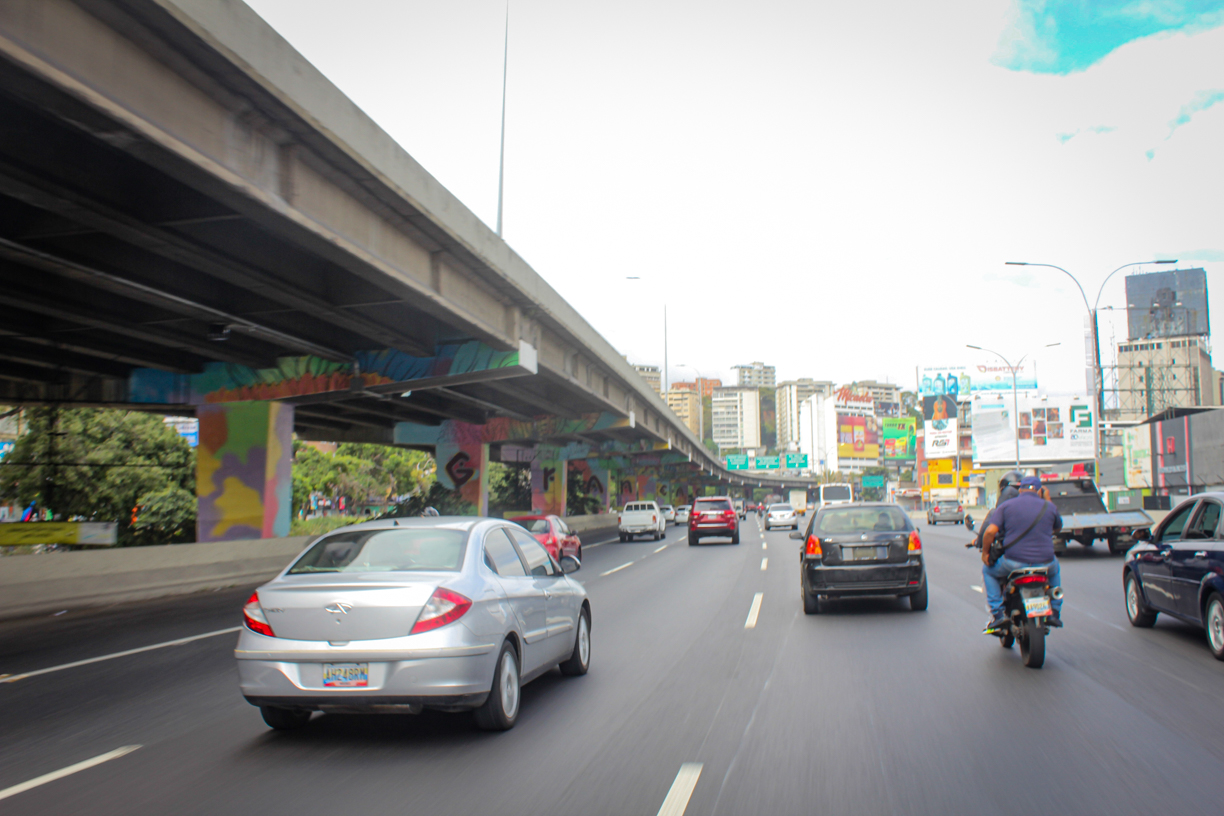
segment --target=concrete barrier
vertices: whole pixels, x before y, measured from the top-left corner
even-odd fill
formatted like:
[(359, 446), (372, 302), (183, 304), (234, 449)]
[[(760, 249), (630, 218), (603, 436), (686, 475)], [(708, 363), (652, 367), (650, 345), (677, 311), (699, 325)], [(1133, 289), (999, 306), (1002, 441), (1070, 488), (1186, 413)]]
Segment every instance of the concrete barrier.
[(0, 559), (0, 619), (46, 614), (64, 609), (104, 605), (265, 581), (283, 569), (313, 538), (306, 536), (284, 538), (155, 546), (4, 557)]

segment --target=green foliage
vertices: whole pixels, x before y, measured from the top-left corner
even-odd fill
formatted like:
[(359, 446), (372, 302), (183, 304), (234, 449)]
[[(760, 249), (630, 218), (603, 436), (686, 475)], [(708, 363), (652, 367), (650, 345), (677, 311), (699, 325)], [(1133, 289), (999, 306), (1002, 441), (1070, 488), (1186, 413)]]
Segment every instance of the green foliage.
[(599, 514), (603, 508), (599, 497), (588, 495), (584, 493), (582, 479), (568, 478), (567, 484), (566, 515), (571, 516)]
[(325, 453), (306, 443), (295, 441), (292, 473), (293, 507), (295, 513), (309, 508), (310, 496), (316, 493), (330, 498), (344, 496), (348, 505), (384, 505), (428, 488), (434, 482), (434, 462), (431, 456), (423, 452), (381, 445), (347, 443), (339, 445), (335, 453)]
[[(886, 487), (865, 487), (861, 486), (861, 476), (859, 482), (859, 490), (864, 501), (883, 501), (885, 496)], [(883, 467), (868, 467), (862, 473), (863, 476), (870, 475), (877, 475), (884, 476), (886, 485), (888, 478), (887, 469)]]
[[(158, 543), (194, 532), (195, 454), (185, 439), (164, 423), (160, 416), (130, 411), (86, 408), (70, 409), (53, 406), (27, 410), (28, 432), (18, 440), (0, 468), (0, 499), (25, 507), (32, 502), (53, 512), (55, 518), (118, 522), (118, 541), (121, 546)], [(153, 503), (149, 523), (132, 525), (133, 510), (146, 499)]]
[(294, 536), (307, 535), (320, 535), (350, 524), (354, 524), (370, 520), (366, 518), (343, 515), (331, 515), (329, 516), (321, 516), (308, 519), (292, 518), (290, 534)]
[(495, 462), (489, 462), (489, 514), (497, 518), (507, 511), (523, 511), (530, 510), (532, 505), (530, 466)]

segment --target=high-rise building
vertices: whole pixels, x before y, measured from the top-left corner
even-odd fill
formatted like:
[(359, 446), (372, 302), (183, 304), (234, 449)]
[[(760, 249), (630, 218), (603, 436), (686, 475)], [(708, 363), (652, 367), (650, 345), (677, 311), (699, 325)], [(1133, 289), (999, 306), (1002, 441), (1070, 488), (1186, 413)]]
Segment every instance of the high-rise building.
[(722, 380), (715, 378), (698, 377), (696, 381), (697, 390), (702, 398), (712, 397), (714, 388), (722, 387)]
[(854, 391), (869, 393), (875, 402), (900, 405), (901, 386), (895, 384), (870, 380), (857, 380), (853, 384)]
[(697, 382), (680, 381), (670, 383), (669, 392), (673, 390), (678, 391), (690, 391), (697, 394), (698, 388)]
[(739, 386), (762, 388), (776, 388), (776, 370), (774, 366), (768, 366), (758, 360), (752, 363), (745, 365), (739, 365), (732, 367), (737, 373)]
[(652, 389), (662, 396), (661, 375), (659, 366), (634, 364), (633, 367)]
[(1113, 411), (1107, 396), (1106, 407), (1108, 417), (1124, 421), (1142, 420), (1171, 407), (1211, 406), (1220, 404), (1220, 392), (1212, 362), (1208, 337), (1202, 336), (1182, 336), (1119, 343), (1117, 349), (1117, 410)]
[(795, 450), (799, 443), (799, 405), (808, 398), (817, 394), (828, 396), (834, 392), (834, 384), (830, 381), (816, 381), (810, 378), (802, 378), (798, 380), (784, 381), (778, 385), (776, 395), (777, 445), (780, 450)]
[[(666, 398), (668, 406), (687, 427), (701, 440), (703, 429), (702, 425), (702, 401), (694, 388), (682, 388), (674, 387), (668, 391)], [(693, 383), (677, 383), (673, 386), (687, 385), (693, 387)]]
[(720, 449), (734, 449), (757, 448), (761, 446), (760, 421), (760, 404), (759, 389), (752, 387), (729, 386), (714, 389), (712, 397), (712, 438)]

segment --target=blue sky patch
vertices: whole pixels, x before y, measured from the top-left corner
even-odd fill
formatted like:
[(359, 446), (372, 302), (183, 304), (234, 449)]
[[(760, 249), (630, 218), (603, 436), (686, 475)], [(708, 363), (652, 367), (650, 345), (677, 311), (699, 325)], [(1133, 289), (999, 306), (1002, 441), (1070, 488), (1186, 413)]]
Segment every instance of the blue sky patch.
[(1002, 34), (993, 62), (1010, 70), (1044, 74), (1066, 74), (1087, 69), (1121, 46), (1134, 40), (1164, 32), (1207, 30), (1224, 24), (1224, 0), (1013, 0), (1013, 26)]

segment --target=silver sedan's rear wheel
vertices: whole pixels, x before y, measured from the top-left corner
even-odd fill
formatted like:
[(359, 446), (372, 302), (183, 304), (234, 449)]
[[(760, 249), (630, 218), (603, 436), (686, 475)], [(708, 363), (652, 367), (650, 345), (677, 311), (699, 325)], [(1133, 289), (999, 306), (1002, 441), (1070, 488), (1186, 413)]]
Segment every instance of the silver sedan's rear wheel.
[(1205, 619), (1208, 642), (1213, 655), (1220, 660), (1224, 660), (1224, 599), (1218, 594), (1213, 594), (1208, 602)]
[(473, 711), (477, 727), (487, 731), (508, 730), (514, 726), (519, 712), (520, 694), (520, 679), (515, 650), (509, 641), (503, 643), (496, 666), (491, 691), (484, 704)]
[(292, 709), (268, 706), (261, 706), (260, 711), (265, 723), (270, 727), (276, 730), (295, 730), (305, 726), (312, 716), (311, 710)]

